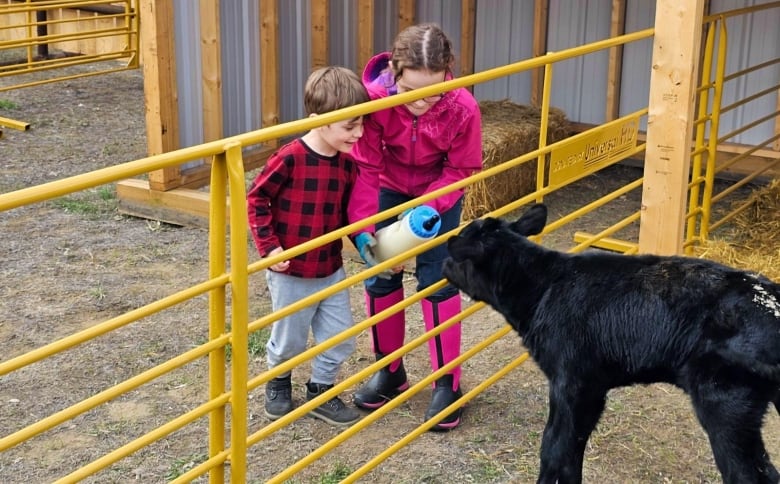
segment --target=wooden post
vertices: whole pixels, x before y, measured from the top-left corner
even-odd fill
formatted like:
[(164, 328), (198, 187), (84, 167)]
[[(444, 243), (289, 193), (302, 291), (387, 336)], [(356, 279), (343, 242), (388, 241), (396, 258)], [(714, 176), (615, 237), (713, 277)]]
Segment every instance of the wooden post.
[(277, 55), (278, 49), (278, 9), (276, 0), (260, 1), (260, 25), (261, 57), (260, 61), (262, 90), (261, 95), (262, 117), (262, 126), (266, 127), (278, 124), (280, 111), (279, 94), (279, 82), (278, 78), (279, 66)]
[(357, 62), (360, 67), (358, 71), (362, 71), (362, 66), (365, 66), (374, 53), (373, 37), (374, 31), (374, 24), (373, 20), (374, 10), (374, 2), (365, 0), (358, 2), (358, 23), (357, 36), (358, 40), (357, 57)]
[[(780, 135), (780, 117), (775, 119), (774, 132), (775, 135)], [(771, 148), (776, 151), (780, 151), (780, 138), (775, 140)], [(780, 89), (778, 89), (776, 107), (777, 111), (780, 111)]]
[[(474, 71), (475, 36), (476, 24), (476, 0), (462, 0), (461, 5), (461, 45), (460, 76), (471, 75)], [(469, 90), (473, 91), (473, 86), (469, 86)]]
[[(532, 53), (533, 58), (545, 55), (547, 50), (547, 28), (549, 12), (549, 0), (535, 0), (534, 7), (534, 27)], [(535, 107), (539, 107), (541, 102), (543, 85), (544, 71), (543, 67), (532, 70), (531, 77), (531, 85), (530, 104)]]
[(415, 0), (398, 0), (398, 30), (399, 32), (415, 23)]
[[(623, 45), (612, 47), (609, 51), (608, 72), (606, 102), (606, 121), (611, 121), (619, 117), (621, 80), (622, 76), (622, 69)], [(626, 0), (613, 0), (610, 33), (610, 37), (614, 38), (625, 33), (625, 24)]]
[(205, 142), (221, 139), (223, 135), (223, 116), (220, 41), (220, 27), (219, 0), (200, 0), (200, 23), (203, 107), (203, 133)]
[(328, 0), (311, 0), (311, 54), (312, 70), (327, 66), (329, 62), (328, 27), (329, 9), (329, 4)]
[[(141, 28), (141, 45), (143, 60), (144, 87), (146, 111), (147, 151), (150, 156), (174, 150), (179, 147), (179, 138), (176, 77), (173, 3), (168, 0), (140, 0)], [(180, 183), (180, 168), (171, 167), (149, 173), (149, 185), (152, 190), (163, 191), (178, 187)]]
[(692, 0), (684, 2), (677, 0), (657, 0), (651, 76), (646, 150), (639, 241), (639, 252), (667, 255), (680, 254), (683, 246), (688, 182), (693, 129), (695, 96), (697, 84), (704, 4), (704, 0)]

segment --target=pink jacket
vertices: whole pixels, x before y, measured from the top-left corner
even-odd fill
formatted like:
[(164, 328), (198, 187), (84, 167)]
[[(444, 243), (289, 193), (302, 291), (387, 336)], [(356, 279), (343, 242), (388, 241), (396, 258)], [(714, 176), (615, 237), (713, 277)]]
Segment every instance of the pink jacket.
[[(353, 149), (352, 154), (358, 163), (359, 172), (348, 210), (350, 224), (378, 213), (378, 190), (382, 187), (414, 197), (430, 192), (467, 177), (482, 168), (481, 117), (477, 102), (465, 88), (459, 88), (447, 93), (422, 116), (416, 117), (403, 105), (371, 113), (364, 121), (364, 134)], [(390, 58), (390, 52), (375, 55), (368, 63), (363, 74), (363, 81), (372, 100), (395, 94), (396, 88), (391, 72), (385, 70)], [(441, 213), (451, 208), (462, 195), (464, 190), (458, 190), (426, 203)], [(374, 232), (374, 227), (366, 227), (365, 231)]]

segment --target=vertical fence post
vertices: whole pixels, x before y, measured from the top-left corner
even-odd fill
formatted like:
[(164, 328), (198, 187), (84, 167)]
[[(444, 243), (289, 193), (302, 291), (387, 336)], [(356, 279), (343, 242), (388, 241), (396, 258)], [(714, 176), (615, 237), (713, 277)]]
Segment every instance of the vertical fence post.
[[(540, 108), (541, 113), (538, 148), (541, 150), (546, 147), (549, 118), (552, 76), (553, 68), (552, 63), (546, 63), (544, 69), (544, 75), (542, 89), (542, 100)], [(548, 155), (542, 153), (537, 160), (536, 190), (539, 191), (545, 186), (545, 174)], [(543, 196), (539, 195), (536, 201), (540, 204), (543, 200)]]
[(246, 209), (246, 188), (241, 143), (232, 142), (225, 145), (228, 175), (230, 216), (230, 230), (231, 320), (231, 395), (231, 482), (237, 484), (246, 483), (246, 455), (248, 428), (248, 385), (248, 268), (247, 243), (248, 225)]
[(708, 146), (707, 166), (705, 174), (705, 186), (702, 203), (701, 240), (705, 241), (709, 236), (709, 227), (711, 215), (712, 195), (716, 168), (720, 114), (723, 92), (727, 47), (727, 33), (725, 17), (720, 17), (719, 22), (719, 28), (718, 50), (714, 88), (713, 103)]
[(699, 99), (694, 152), (692, 159), (691, 176), (693, 183), (690, 189), (688, 207), (689, 217), (687, 221), (685, 251), (687, 255), (693, 255), (693, 240), (701, 241), (701, 236), (697, 233), (701, 216), (700, 185), (698, 181), (702, 173), (702, 156), (705, 144), (705, 133), (708, 116), (709, 103), (711, 84), (711, 75), (715, 33), (716, 33), (715, 25), (711, 23), (708, 27), (703, 57)]
[[(226, 268), (225, 256), (226, 252), (226, 204), (227, 162), (225, 153), (221, 153), (213, 157), (211, 168), (209, 226), (209, 278), (215, 278), (223, 274)], [(224, 335), (226, 324), (226, 289), (224, 285), (209, 291), (209, 341)], [(213, 400), (225, 392), (225, 347), (209, 352), (209, 399)], [(221, 406), (209, 414), (209, 458), (223, 451), (225, 439), (225, 407)], [(214, 484), (223, 484), (225, 467), (224, 463), (209, 471), (209, 483)]]

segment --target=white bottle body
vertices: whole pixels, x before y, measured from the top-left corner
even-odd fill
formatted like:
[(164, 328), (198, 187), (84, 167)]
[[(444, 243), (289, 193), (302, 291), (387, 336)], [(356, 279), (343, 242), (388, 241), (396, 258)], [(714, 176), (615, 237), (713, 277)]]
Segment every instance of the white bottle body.
[[(387, 260), (413, 248), (431, 239), (437, 235), (440, 225), (439, 214), (432, 208), (425, 206), (420, 206), (407, 213), (403, 218), (386, 227), (378, 230), (375, 235), (377, 243), (373, 249), (374, 255), (379, 262)], [(433, 223), (427, 223), (433, 218)]]

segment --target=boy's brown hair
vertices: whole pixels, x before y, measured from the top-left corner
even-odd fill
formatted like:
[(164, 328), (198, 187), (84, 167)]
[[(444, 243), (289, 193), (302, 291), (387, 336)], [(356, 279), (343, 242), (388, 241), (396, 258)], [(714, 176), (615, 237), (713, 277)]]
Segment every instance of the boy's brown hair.
[(317, 114), (323, 114), (369, 101), (369, 96), (365, 87), (358, 76), (352, 70), (339, 66), (329, 66), (318, 69), (311, 73), (306, 83), (304, 91), (304, 104), (306, 115)]

